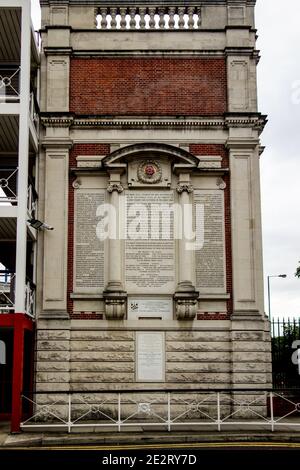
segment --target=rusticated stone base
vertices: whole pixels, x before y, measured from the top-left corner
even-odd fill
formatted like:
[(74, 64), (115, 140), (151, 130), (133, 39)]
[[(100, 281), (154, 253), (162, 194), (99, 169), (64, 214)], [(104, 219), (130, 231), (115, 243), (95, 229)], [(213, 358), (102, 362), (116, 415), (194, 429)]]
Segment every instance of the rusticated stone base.
[[(110, 391), (121, 388), (125, 389), (170, 388), (187, 390), (191, 388), (210, 389), (264, 389), (270, 387), (271, 377), (271, 366), (269, 324), (263, 317), (256, 320), (217, 321), (189, 322), (163, 324), (157, 321), (155, 325), (151, 321), (148, 325), (149, 331), (158, 330), (164, 332), (165, 355), (165, 379), (163, 383), (149, 383), (137, 382), (136, 371), (136, 333), (145, 329), (145, 324), (138, 326), (137, 322), (117, 322), (75, 320), (63, 323), (57, 320), (39, 321), (37, 332), (35, 390), (56, 394), (53, 392), (83, 391), (95, 393), (100, 390)], [(238, 392), (228, 403), (233, 410), (246, 398)], [(263, 406), (260, 400), (253, 405), (259, 407)]]

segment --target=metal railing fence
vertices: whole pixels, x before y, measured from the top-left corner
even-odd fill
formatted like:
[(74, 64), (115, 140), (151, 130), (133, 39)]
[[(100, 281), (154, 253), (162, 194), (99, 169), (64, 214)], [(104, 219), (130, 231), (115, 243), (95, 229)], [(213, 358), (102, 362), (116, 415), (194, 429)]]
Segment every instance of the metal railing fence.
[[(21, 429), (25, 430), (30, 428), (63, 429), (70, 433), (74, 428), (87, 428), (113, 430), (120, 432), (133, 427), (143, 430), (148, 428), (170, 431), (174, 430), (209, 429), (214, 429), (218, 431), (229, 429), (268, 429), (272, 431), (289, 428), (300, 432), (300, 389), (296, 390), (248, 389), (229, 389), (207, 390), (191, 389), (179, 390), (169, 389), (137, 390), (133, 389), (121, 390), (52, 391), (48, 392), (23, 393), (22, 398), (32, 410), (32, 415), (21, 423)], [(276, 411), (283, 409), (277, 404), (282, 401), (287, 406), (284, 413)]]

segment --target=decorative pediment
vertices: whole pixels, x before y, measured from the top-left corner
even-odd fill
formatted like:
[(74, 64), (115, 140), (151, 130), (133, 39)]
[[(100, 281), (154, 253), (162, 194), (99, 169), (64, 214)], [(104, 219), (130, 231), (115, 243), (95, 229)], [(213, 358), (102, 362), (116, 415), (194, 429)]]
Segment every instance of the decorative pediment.
[(104, 168), (111, 168), (124, 165), (130, 159), (136, 158), (141, 160), (154, 157), (158, 159), (160, 157), (169, 158), (173, 165), (174, 170), (177, 166), (191, 168), (197, 168), (198, 164), (198, 159), (187, 151), (179, 147), (158, 143), (140, 143), (138, 144), (131, 145), (118, 149), (103, 159), (103, 164)]

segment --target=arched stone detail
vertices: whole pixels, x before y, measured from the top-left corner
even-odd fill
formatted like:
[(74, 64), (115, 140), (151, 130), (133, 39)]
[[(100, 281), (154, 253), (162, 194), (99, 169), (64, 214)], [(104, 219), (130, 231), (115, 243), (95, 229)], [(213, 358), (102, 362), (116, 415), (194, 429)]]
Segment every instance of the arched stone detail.
[(198, 166), (198, 158), (194, 156), (187, 151), (179, 147), (173, 146), (168, 144), (156, 143), (139, 143), (120, 148), (109, 155), (103, 159), (103, 166), (106, 167), (114, 166), (124, 162), (127, 157), (138, 156), (138, 154), (142, 154), (144, 158), (148, 154), (156, 153), (157, 155), (169, 157), (175, 164), (184, 165), (191, 168)]

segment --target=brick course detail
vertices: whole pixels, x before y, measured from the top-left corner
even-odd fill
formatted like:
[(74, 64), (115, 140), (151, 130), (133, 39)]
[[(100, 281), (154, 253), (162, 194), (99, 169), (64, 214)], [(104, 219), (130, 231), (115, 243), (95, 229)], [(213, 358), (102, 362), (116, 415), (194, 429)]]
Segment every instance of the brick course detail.
[(81, 156), (85, 156), (108, 155), (110, 152), (110, 146), (109, 144), (101, 143), (95, 144), (97, 143), (86, 143), (84, 144), (75, 144), (72, 149), (70, 153), (69, 161), (70, 167), (76, 167), (77, 165), (76, 157), (80, 155)]
[(77, 114), (88, 115), (218, 115), (226, 112), (226, 66), (224, 58), (190, 58), (186, 59), (166, 58), (122, 58), (72, 58), (71, 62), (70, 85), (70, 111)]

